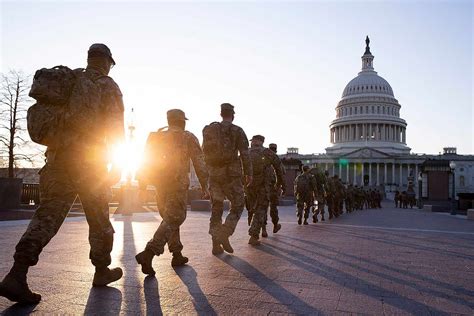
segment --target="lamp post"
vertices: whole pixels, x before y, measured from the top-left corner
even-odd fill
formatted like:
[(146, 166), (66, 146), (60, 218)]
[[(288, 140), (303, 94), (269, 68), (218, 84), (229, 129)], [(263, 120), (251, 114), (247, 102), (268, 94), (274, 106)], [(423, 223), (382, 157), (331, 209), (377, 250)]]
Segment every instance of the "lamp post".
[(423, 205), (422, 207), (422, 174), (420, 171), (418, 178), (418, 208), (421, 209), (422, 209)]
[(455, 189), (455, 173), (456, 163), (453, 161), (451, 161), (449, 165), (451, 170), (453, 180), (452, 181), (452, 200), (451, 211), (451, 215), (456, 215), (456, 208)]

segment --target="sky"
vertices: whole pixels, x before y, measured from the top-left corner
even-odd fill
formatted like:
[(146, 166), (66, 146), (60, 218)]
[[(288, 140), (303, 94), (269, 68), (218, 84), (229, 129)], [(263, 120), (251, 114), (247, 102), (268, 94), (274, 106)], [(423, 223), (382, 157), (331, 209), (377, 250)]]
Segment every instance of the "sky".
[(461, 154), (474, 154), (473, 73), (473, 5), (471, 1), (281, 1), (145, 2), (133, 1), (36, 1), (17, 1), (1, 1), (0, 72), (16, 69), (32, 75), (36, 69), (62, 64), (72, 68), (85, 67), (88, 47), (93, 43), (99, 42), (108, 44), (117, 63), (109, 75), (120, 85), (124, 98), (127, 125), (132, 119), (136, 128), (136, 138), (141, 145), (148, 133), (166, 125), (166, 111), (173, 108), (183, 109), (189, 119), (187, 128), (201, 140), (203, 126), (219, 119), (220, 104), (227, 101), (235, 105), (236, 117), (234, 123), (242, 127), (249, 138), (258, 133), (266, 136), (266, 144), (273, 142), (279, 144), (279, 153), (285, 153), (287, 147), (297, 147), (302, 154), (324, 153), (329, 144), (329, 125), (336, 116), (335, 108), (345, 86), (360, 70), (366, 35), (370, 37), (375, 70), (389, 82), (401, 106), (400, 116), (407, 121), (407, 143), (414, 153), (438, 154), (445, 146), (455, 146)]

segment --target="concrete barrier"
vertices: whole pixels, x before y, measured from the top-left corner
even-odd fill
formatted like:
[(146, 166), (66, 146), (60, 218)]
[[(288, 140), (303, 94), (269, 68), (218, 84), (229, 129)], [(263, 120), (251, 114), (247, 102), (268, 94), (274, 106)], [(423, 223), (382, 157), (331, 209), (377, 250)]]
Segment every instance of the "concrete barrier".
[(433, 209), (433, 206), (431, 205), (423, 205), (423, 210), (425, 211), (429, 211), (430, 213)]
[(467, 212), (467, 219), (470, 220), (474, 220), (474, 209), (468, 209)]

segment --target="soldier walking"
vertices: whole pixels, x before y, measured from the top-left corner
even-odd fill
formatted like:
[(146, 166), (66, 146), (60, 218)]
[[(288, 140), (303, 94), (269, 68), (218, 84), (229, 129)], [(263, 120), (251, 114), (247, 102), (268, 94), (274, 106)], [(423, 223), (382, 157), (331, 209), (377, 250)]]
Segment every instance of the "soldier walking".
[[(273, 225), (273, 233), (277, 233), (281, 228), (281, 224), (279, 224), (278, 205), (280, 196), (286, 191), (286, 183), (284, 180), (281, 184), (281, 188), (276, 186), (277, 182), (276, 170), (272, 167), (266, 169), (267, 170), (269, 185), (269, 191), (270, 215)], [(266, 229), (268, 214), (266, 211), (265, 216), (265, 222), (262, 228), (262, 237), (267, 237), (268, 235)], [(277, 145), (274, 143), (269, 144), (269, 149), (273, 151), (276, 155), (277, 151)], [(284, 176), (285, 172), (284, 166), (278, 156), (277, 156), (283, 176)]]
[(298, 224), (301, 225), (302, 223), (302, 218), (304, 215), (304, 220), (303, 224), (308, 225), (307, 220), (309, 216), (310, 209), (314, 202), (315, 180), (313, 176), (309, 171), (309, 166), (303, 166), (302, 171), (304, 172), (298, 176), (295, 180), (294, 185), (294, 193), (296, 197), (297, 203), (297, 212)]
[[(56, 234), (64, 221), (77, 194), (80, 196), (89, 227), (90, 259), (95, 268), (93, 286), (104, 286), (121, 278), (123, 273), (120, 268), (108, 269), (110, 264), (114, 230), (109, 218), (109, 210), (108, 199), (110, 186), (120, 180), (120, 175), (114, 166), (109, 174), (107, 168), (109, 149), (124, 141), (124, 126), (122, 94), (118, 86), (108, 74), (115, 62), (109, 48), (103, 44), (94, 44), (88, 49), (87, 68), (74, 70), (64, 67), (56, 67), (52, 69), (41, 69), (36, 74), (30, 95), (39, 101), (29, 109), (29, 114), (48, 119), (49, 115), (58, 120), (45, 127), (50, 130), (44, 130), (39, 120), (32, 117), (28, 118), (30, 136), (34, 141), (47, 146), (45, 166), (40, 170), (40, 205), (16, 247), (13, 267), (0, 284), (0, 295), (13, 301), (28, 304), (37, 304), (41, 299), (41, 295), (32, 292), (27, 285), (27, 273), (29, 268), (37, 264), (39, 256), (43, 249)], [(51, 86), (64, 88), (69, 78), (73, 78), (73, 86), (61, 106), (65, 111), (51, 114), (57, 99), (49, 98), (50, 94), (56, 96), (66, 89), (51, 91)], [(34, 111), (45, 109), (47, 116)], [(35, 95), (39, 90), (42, 96)]]
[(281, 162), (276, 154), (270, 149), (263, 147), (263, 145), (265, 138), (260, 135), (254, 135), (251, 140), (251, 144), (250, 155), (252, 163), (253, 173), (253, 179), (251, 184), (247, 186), (246, 190), (248, 202), (248, 206), (253, 215), (249, 231), (250, 238), (248, 243), (255, 246), (260, 244), (259, 237), (260, 232), (265, 222), (265, 217), (269, 204), (270, 183), (267, 174), (269, 168), (273, 168), (276, 175), (276, 183), (274, 186), (280, 193), (283, 180), (283, 172), (281, 166)]
[(147, 184), (153, 184), (156, 189), (156, 197), (158, 209), (163, 220), (160, 224), (153, 237), (147, 244), (145, 250), (136, 255), (136, 260), (141, 265), (143, 274), (155, 275), (152, 265), (153, 256), (160, 256), (164, 251), (164, 247), (167, 243), (169, 250), (173, 255), (171, 265), (176, 267), (188, 263), (188, 258), (182, 255), (183, 246), (181, 242), (179, 229), (186, 217), (187, 192), (189, 187), (189, 175), (190, 161), (192, 162), (200, 183), (203, 194), (206, 198), (210, 195), (207, 190), (208, 184), (208, 173), (201, 148), (195, 135), (185, 129), (187, 119), (184, 112), (178, 109), (171, 109), (167, 113), (168, 128), (163, 128), (149, 134), (145, 149), (145, 159), (143, 166), (138, 175), (139, 185), (141, 192), (146, 192)]
[[(252, 166), (249, 153), (249, 145), (247, 137), (242, 128), (232, 123), (235, 115), (234, 106), (229, 103), (223, 103), (221, 106), (221, 112), (222, 122), (214, 122), (206, 126), (203, 130), (203, 149), (205, 160), (209, 170), (210, 178), (210, 192), (212, 205), (209, 232), (212, 237), (212, 254), (217, 255), (223, 253), (224, 250), (229, 253), (233, 253), (233, 249), (229, 242), (229, 238), (234, 232), (243, 211), (245, 202), (243, 177), (247, 186), (252, 182)], [(223, 224), (222, 219), (225, 198), (229, 199), (231, 204), (231, 209)]]

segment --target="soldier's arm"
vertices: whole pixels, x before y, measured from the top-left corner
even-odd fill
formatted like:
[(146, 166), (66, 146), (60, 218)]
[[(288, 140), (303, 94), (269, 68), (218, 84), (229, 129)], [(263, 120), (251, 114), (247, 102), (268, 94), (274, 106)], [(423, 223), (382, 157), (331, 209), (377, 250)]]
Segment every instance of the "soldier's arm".
[(252, 176), (253, 174), (252, 164), (251, 162), (249, 150), (249, 144), (248, 139), (245, 133), (242, 129), (239, 129), (237, 137), (237, 145), (241, 160), (244, 174), (246, 176)]
[(198, 140), (192, 133), (188, 133), (189, 139), (188, 137), (188, 142), (190, 153), (190, 157), (191, 159), (202, 189), (207, 191), (208, 185), (209, 175), (207, 167), (204, 160), (204, 155)]
[(266, 150), (266, 152), (275, 171), (277, 178), (277, 186), (284, 186), (284, 177), (281, 166), (281, 162), (279, 158), (274, 152), (270, 150)]

